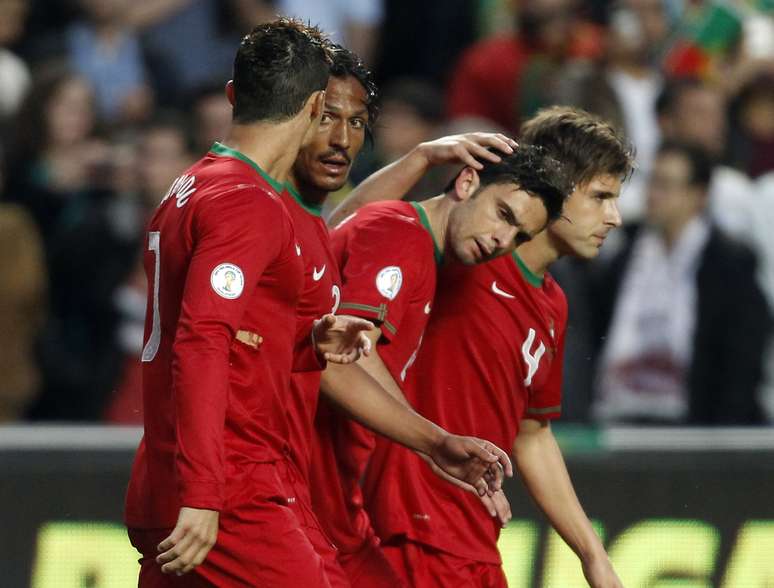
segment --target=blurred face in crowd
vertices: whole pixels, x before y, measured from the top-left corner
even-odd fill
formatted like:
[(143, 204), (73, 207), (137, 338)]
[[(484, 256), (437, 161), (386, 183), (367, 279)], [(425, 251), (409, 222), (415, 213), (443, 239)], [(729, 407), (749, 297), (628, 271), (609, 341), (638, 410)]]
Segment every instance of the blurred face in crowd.
[(610, 23), (608, 29), (608, 53), (611, 59), (619, 63), (631, 63), (641, 66), (650, 64), (653, 53), (658, 50), (665, 38), (668, 31), (668, 24), (662, 0), (625, 0), (617, 4), (613, 9), (610, 15)]
[(301, 150), (293, 168), (293, 174), (299, 188), (304, 192), (304, 196), (315, 196), (309, 192), (319, 191), (322, 198), (328, 193), (340, 189), (346, 182), (353, 162), (363, 145), (369, 120), (366, 91), (357, 79), (350, 76), (343, 78), (331, 76), (327, 86), (324, 109), (318, 130), (311, 142)]
[(705, 201), (705, 193), (700, 187), (691, 184), (691, 165), (688, 159), (682, 154), (668, 151), (658, 155), (655, 161), (649, 184), (647, 195), (647, 221), (654, 227), (671, 235), (686, 223), (702, 211)]
[(50, 144), (61, 147), (74, 144), (88, 137), (93, 129), (95, 118), (92, 90), (86, 81), (77, 77), (71, 77), (61, 83), (49, 100), (46, 108), (45, 115), (47, 123), (47, 137)]
[(231, 124), (232, 114), (232, 107), (225, 95), (221, 92), (206, 95), (199, 99), (194, 107), (194, 115), (196, 122), (196, 130), (195, 128), (197, 151), (208, 150), (214, 141), (221, 140), (225, 137)]
[(0, 0), (0, 47), (10, 45), (17, 41), (22, 35), (24, 31), (24, 27), (29, 7), (29, 0)]
[(547, 228), (551, 238), (561, 255), (571, 255), (584, 259), (591, 259), (596, 257), (606, 237), (611, 230), (621, 225), (621, 218), (618, 208), (618, 200), (622, 182), (621, 178), (608, 174), (599, 174), (583, 185), (576, 187), (564, 204), (562, 216)]
[(632, 13), (637, 20), (645, 43), (651, 47), (658, 45), (663, 42), (669, 31), (669, 24), (664, 4), (664, 0), (624, 0), (621, 4), (624, 8)]
[(121, 20), (126, 14), (129, 4), (129, 0), (81, 0), (81, 5), (88, 14), (91, 20), (100, 24), (117, 22)]
[(575, 23), (577, 2), (573, 0), (522, 0), (518, 3), (517, 10), (520, 32), (533, 38), (544, 52), (559, 55), (563, 54), (572, 35), (572, 30)]
[(148, 129), (140, 141), (139, 162), (139, 169), (143, 186), (143, 191), (148, 201), (148, 206), (155, 206), (165, 194), (174, 179), (192, 162), (187, 149), (185, 138), (182, 133), (173, 127), (161, 126)]
[(663, 133), (665, 137), (699, 145), (713, 154), (719, 154), (723, 149), (726, 136), (726, 124), (725, 101), (720, 92), (712, 87), (686, 88), (676, 99), (673, 109), (667, 116), (664, 126)]
[(427, 120), (412, 106), (398, 100), (384, 100), (380, 116), (381, 123), (377, 137), (380, 152), (385, 156), (388, 162), (393, 162), (407, 153), (417, 145), (432, 138), (436, 130), (436, 122)]
[(484, 187), (479, 186), (477, 174), (469, 167), (460, 173), (455, 183), (453, 196), (460, 200), (450, 211), (446, 236), (447, 245), (464, 265), (481, 263), (511, 252), (520, 244), (529, 240), (546, 226), (548, 216), (545, 207), (540, 199), (519, 188), (515, 183), (491, 184)]
[(774, 138), (774, 88), (770, 88), (769, 91), (763, 91), (757, 92), (750, 96), (742, 106), (740, 113), (740, 121), (746, 132), (756, 138), (763, 139), (770, 139)]

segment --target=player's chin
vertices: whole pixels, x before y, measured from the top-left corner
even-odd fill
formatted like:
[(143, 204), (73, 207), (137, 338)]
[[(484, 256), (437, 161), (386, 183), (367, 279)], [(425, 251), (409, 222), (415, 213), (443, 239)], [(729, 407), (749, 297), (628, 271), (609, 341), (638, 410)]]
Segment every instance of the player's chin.
[(345, 186), (349, 175), (346, 173), (342, 175), (322, 175), (315, 178), (315, 184), (318, 189), (328, 192), (336, 192)]
[(601, 246), (601, 243), (595, 240), (577, 244), (573, 249), (574, 256), (581, 259), (590, 260), (596, 258), (599, 254)]

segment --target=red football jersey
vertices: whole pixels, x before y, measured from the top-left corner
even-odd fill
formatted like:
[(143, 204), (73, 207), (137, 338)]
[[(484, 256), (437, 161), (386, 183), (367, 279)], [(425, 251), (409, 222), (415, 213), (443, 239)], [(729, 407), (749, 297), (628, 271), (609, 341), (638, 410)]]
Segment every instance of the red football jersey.
[[(418, 412), (454, 433), (477, 436), (509, 449), (513, 447), (523, 417), (554, 418), (560, 415), (563, 352), (567, 313), (566, 297), (549, 274), (543, 280), (532, 274), (514, 254), (478, 266), (448, 265), (441, 272), (432, 317), (405, 393)], [(500, 528), (476, 497), (440, 480), (416, 455), (395, 444), (378, 442), (366, 475), (364, 490), (374, 527), (382, 540), (401, 534), (451, 554), (483, 562), (500, 563), (496, 542)]]
[(249, 464), (280, 459), (287, 450), (287, 423), (284, 409), (294, 357), (294, 347), (298, 345), (296, 304), (303, 286), (303, 264), (289, 215), (275, 192), (283, 187), (242, 154), (216, 143), (210, 152), (175, 181), (150, 222), (144, 262), (149, 284), (143, 355), (143, 393), (145, 434), (135, 459), (127, 497), (126, 520), (130, 528), (161, 528), (174, 526), (180, 506), (220, 510)]
[[(339, 312), (379, 321), (383, 336), (377, 347), (380, 356), (396, 382), (401, 387), (414, 360), (428, 319), (435, 290), (437, 264), (440, 259), (440, 252), (433, 239), (425, 212), (419, 205), (400, 201), (375, 203), (364, 207), (336, 227), (331, 234), (332, 243), (342, 276), (342, 298)], [(314, 500), (315, 510), (341, 551), (352, 552), (357, 550), (374, 534), (364, 508), (359, 483), (375, 442), (374, 434), (353, 421), (347, 419), (323, 402), (317, 414), (318, 452), (312, 468), (312, 487), (326, 489), (315, 493)]]
[[(296, 238), (301, 250), (301, 256), (304, 262), (304, 287), (297, 309), (300, 320), (305, 323), (312, 322), (325, 314), (336, 312), (341, 299), (341, 284), (337, 262), (331, 249), (328, 228), (321, 216), (321, 208), (304, 203), (297, 191), (289, 184), (281, 196), (294, 224)], [(308, 483), (309, 461), (312, 455), (312, 445), (314, 421), (318, 401), (321, 371), (293, 372), (291, 379), (290, 395), (286, 406), (289, 429), (289, 444), (296, 464)]]

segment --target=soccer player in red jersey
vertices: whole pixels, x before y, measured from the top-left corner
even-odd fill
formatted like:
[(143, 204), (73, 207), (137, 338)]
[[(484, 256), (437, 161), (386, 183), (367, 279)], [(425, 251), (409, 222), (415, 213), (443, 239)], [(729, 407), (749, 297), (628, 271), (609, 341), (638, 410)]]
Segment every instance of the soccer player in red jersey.
[[(367, 71), (354, 54), (340, 47), (333, 47), (331, 72), (321, 124), (311, 143), (302, 150), (291, 173), (291, 180), (281, 196), (294, 222), (298, 242), (304, 259), (306, 284), (297, 308), (302, 321), (336, 310), (340, 299), (340, 284), (337, 262), (331, 251), (326, 227), (320, 215), (321, 203), (328, 191), (339, 187), (346, 179), (350, 163), (362, 145), (366, 127), (374, 110), (375, 91)], [(397, 402), (358, 366), (327, 376), (324, 391), (331, 399), (368, 425), (398, 441), (431, 454), (433, 463), (448, 474), (464, 479), (474, 476), (478, 466), (473, 458), (482, 450), (477, 440), (460, 438), (446, 433)], [(310, 461), (315, 463), (313, 433), (314, 413), (321, 381), (320, 372), (293, 373), (286, 409), (289, 427), (289, 447), (292, 458), (280, 476), (293, 491), (293, 507), (306, 534), (323, 560), (331, 586), (350, 586), (349, 582), (337, 562), (335, 549), (313, 514), (308, 470)], [(480, 455), (494, 456), (486, 449)], [(322, 490), (315, 484), (315, 495)]]
[[(500, 162), (486, 162), (479, 171), (467, 166), (445, 193), (422, 203), (395, 202), (375, 203), (361, 209), (340, 223), (332, 233), (333, 247), (339, 261), (343, 282), (341, 312), (370, 319), (378, 325), (369, 335), (375, 347), (371, 357), (359, 363), (397, 397), (403, 399), (401, 390), (419, 349), (435, 296), (437, 270), (443, 257), (465, 264), (482, 263), (512, 251), (517, 244), (528, 241), (558, 215), (569, 186), (565, 181), (558, 163), (544, 156), (536, 147), (525, 147), (502, 157)], [(316, 509), (335, 533), (334, 539), (342, 550), (341, 562), (354, 578), (355, 571), (377, 556), (371, 554), (376, 543), (363, 503), (359, 484), (375, 441), (372, 433), (334, 413), (324, 414), (324, 404), (317, 420), (320, 436), (332, 438), (342, 479), (341, 489), (327, 483), (331, 491), (317, 493)], [(323, 486), (330, 476), (314, 465), (312, 469), (315, 486)]]
[[(559, 220), (511, 254), (481, 265), (448, 264), (440, 273), (432, 316), (405, 392), (408, 400), (421, 414), (456, 432), (489, 435), (496, 443), (511, 447), (518, 472), (533, 497), (562, 537), (580, 557), (587, 580), (593, 587), (620, 587), (620, 583), (573, 490), (562, 456), (551, 432), (550, 420), (560, 415), (562, 368), (567, 311), (565, 296), (547, 271), (551, 263), (563, 255), (593, 258), (608, 232), (621, 223), (616, 203), (622, 182), (631, 169), (631, 154), (625, 142), (610, 125), (582, 111), (556, 107), (542, 112), (524, 124), (521, 145), (539, 145), (564, 166), (574, 186)], [(479, 499), (448, 485), (440, 484), (415, 455), (395, 445), (379, 442), (363, 485), (369, 513), (383, 544), (384, 553), (411, 587), (452, 586), (505, 587), (497, 543), (501, 521), (490, 519)], [(385, 182), (370, 185), (372, 199), (381, 194), (403, 194), (407, 189), (398, 173)], [(370, 199), (361, 191), (359, 201)]]
[(139, 586), (329, 586), (320, 561), (291, 510), (283, 502), (288, 493), (280, 478), (280, 466), (287, 451), (287, 423), (283, 405), (292, 369), (320, 369), (321, 360), (353, 361), (369, 344), (360, 331), (372, 325), (331, 316), (297, 325), (296, 306), (303, 284), (303, 265), (290, 218), (277, 193), (302, 144), (315, 132), (322, 111), (330, 54), (317, 30), (287, 19), (259, 26), (242, 40), (234, 63), (234, 80), (226, 87), (234, 102), (234, 124), (225, 144), (219, 144), (175, 181), (149, 223), (145, 267), (150, 285), (142, 359), (145, 433), (136, 457), (127, 494), (126, 521), (133, 544), (142, 554)]

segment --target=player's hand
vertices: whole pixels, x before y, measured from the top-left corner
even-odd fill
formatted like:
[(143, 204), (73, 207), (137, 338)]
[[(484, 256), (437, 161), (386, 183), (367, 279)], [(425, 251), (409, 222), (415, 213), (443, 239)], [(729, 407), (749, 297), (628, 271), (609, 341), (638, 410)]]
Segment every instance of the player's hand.
[(516, 141), (500, 133), (494, 133), (474, 132), (465, 134), (448, 136), (420, 144), (417, 148), (418, 152), (427, 160), (428, 167), (444, 164), (463, 164), (479, 171), (483, 166), (481, 161), (499, 162), (502, 158), (490, 148), (507, 155), (511, 154), (518, 146)]
[(513, 473), (512, 464), (507, 454), (493, 443), (476, 438), (447, 434), (433, 450), (429, 457), (438, 468), (450, 476), (474, 487), (476, 492), (480, 496), (488, 494), (493, 494), (502, 487), (503, 475), (511, 477)]
[(480, 496), (480, 499), (491, 516), (497, 518), (501, 526), (505, 527), (512, 517), (511, 505), (502, 489), (491, 495), (487, 494)]
[(363, 355), (369, 356), (371, 348), (371, 342), (364, 332), (374, 329), (373, 324), (367, 320), (356, 317), (341, 315), (326, 314), (316, 322), (313, 328), (313, 338), (317, 352), (329, 362), (341, 364), (347, 364), (355, 362)]
[(617, 575), (606, 553), (602, 553), (583, 560), (582, 565), (584, 575), (591, 588), (623, 588), (623, 584)]
[[(502, 490), (499, 490), (490, 496), (488, 492), (479, 497), (490, 516), (497, 518), (503, 527), (511, 520), (512, 514), (510, 504)], [(478, 495), (477, 489), (472, 485), (462, 481), (448, 474), (434, 463), (430, 457), (420, 452), (416, 453), (427, 463), (435, 474), (446, 481), (464, 490), (472, 493)], [(494, 464), (502, 471), (502, 467), (498, 463)]]
[(171, 534), (159, 544), (157, 548), (160, 553), (155, 560), (162, 566), (161, 571), (166, 574), (174, 573), (178, 575), (182, 575), (190, 571), (203, 562), (210, 550), (215, 544), (217, 539), (219, 512), (211, 510), (181, 507), (177, 523)]

